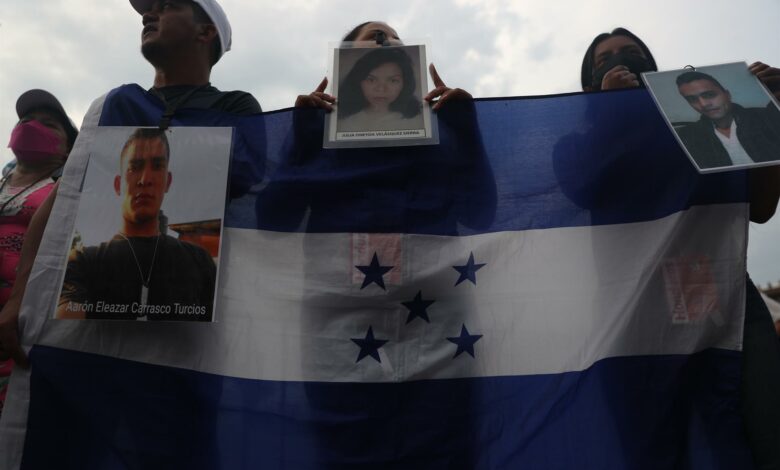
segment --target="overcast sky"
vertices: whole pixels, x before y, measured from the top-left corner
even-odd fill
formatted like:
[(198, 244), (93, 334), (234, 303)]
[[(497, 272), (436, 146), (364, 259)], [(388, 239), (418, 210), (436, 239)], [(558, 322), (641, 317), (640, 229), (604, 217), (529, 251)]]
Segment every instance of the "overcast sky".
[[(400, 0), (392, 2), (329, 0), (221, 0), (233, 26), (233, 49), (215, 66), (211, 81), (222, 90), (241, 89), (254, 93), (266, 111), (292, 106), (296, 95), (311, 91), (326, 73), (327, 43), (337, 40), (354, 25), (367, 20), (386, 20), (406, 40), (427, 39), (431, 46), (429, 55), (447, 84), (469, 90), (476, 97), (554, 94), (579, 90), (579, 69), (584, 50), (596, 34), (623, 25), (641, 37), (651, 48), (661, 70), (737, 61), (762, 61), (780, 67), (778, 28), (780, 21), (780, 0), (693, 0), (687, 1), (543, 0), (523, 1), (477, 0)], [(55, 93), (78, 124), (93, 99), (123, 82), (151, 86), (153, 71), (139, 53), (141, 18), (125, 0), (3, 0), (0, 15), (0, 133), (8, 135), (16, 120), (14, 104), (20, 93), (31, 88), (43, 88)], [(756, 282), (780, 282), (780, 215), (767, 224), (750, 226), (749, 271)], [(0, 162), (13, 158), (4, 141), (0, 149)]]

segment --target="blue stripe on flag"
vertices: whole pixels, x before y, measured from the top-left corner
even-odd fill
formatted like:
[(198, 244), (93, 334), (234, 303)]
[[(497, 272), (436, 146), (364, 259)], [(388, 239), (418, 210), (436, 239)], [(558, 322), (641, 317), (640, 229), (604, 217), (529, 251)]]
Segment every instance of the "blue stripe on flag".
[(277, 382), (226, 377), (35, 345), (32, 351), (31, 402), (23, 468), (186, 468), (190, 469), (239, 468), (468, 468), (729, 469), (750, 467), (737, 414), (737, 387), (742, 354), (714, 349), (691, 356), (649, 356), (606, 359), (582, 372), (516, 377), (491, 377), (384, 384)]
[[(481, 100), (450, 104), (438, 113), (441, 144), (433, 146), (322, 150), (322, 111), (307, 109), (267, 113), (246, 118), (202, 110), (182, 109), (172, 125), (207, 126), (236, 126), (231, 175), (232, 201), (225, 221), (226, 227), (323, 233), (366, 232), (459, 235), (505, 231), (637, 222), (657, 219), (696, 205), (746, 201), (746, 172), (699, 175), (677, 144), (646, 90), (626, 90), (621, 92)], [(100, 125), (157, 126), (163, 103), (135, 85), (120, 88), (107, 97)], [(275, 171), (265, 173), (266, 164)]]
[[(265, 116), (268, 127), (279, 127), (271, 122), (292, 119), (293, 134), (278, 144), (269, 140), (269, 159), (280, 165), (267, 184), (257, 192), (255, 217), (227, 217), (227, 226), (283, 231), (332, 232), (372, 232), (459, 235), (503, 231), (637, 222), (657, 219), (695, 205), (745, 201), (745, 173), (699, 176), (683, 153), (645, 91), (595, 95), (576, 95), (530, 99), (489, 100), (451, 105), (438, 113), (441, 142), (438, 146), (321, 150), (321, 112), (303, 110)], [(584, 122), (599, 123), (595, 128), (582, 127)]]

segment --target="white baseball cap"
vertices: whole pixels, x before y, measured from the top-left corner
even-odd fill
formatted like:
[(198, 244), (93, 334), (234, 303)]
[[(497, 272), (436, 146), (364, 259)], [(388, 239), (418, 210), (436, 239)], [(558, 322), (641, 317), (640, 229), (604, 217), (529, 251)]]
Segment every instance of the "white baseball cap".
[[(231, 42), (232, 30), (226, 15), (224, 11), (216, 0), (190, 0), (194, 3), (198, 4), (205, 12), (214, 24), (217, 31), (221, 46), (220, 57), (231, 48)], [(131, 5), (140, 15), (150, 10), (156, 0), (130, 0)]]

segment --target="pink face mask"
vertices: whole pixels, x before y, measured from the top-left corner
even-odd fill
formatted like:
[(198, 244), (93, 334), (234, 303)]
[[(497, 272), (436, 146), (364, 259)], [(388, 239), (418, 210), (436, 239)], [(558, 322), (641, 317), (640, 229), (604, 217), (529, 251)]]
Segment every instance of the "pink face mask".
[(36, 120), (32, 120), (18, 124), (12, 131), (10, 140), (8, 146), (20, 161), (31, 163), (39, 162), (50, 159), (53, 157), (62, 155), (60, 148), (61, 142), (60, 137), (51, 130)]

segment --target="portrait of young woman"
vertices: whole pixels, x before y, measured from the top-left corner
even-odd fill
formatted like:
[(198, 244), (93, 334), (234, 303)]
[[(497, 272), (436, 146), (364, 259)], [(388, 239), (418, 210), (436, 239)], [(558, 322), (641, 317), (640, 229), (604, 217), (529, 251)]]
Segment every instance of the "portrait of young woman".
[(337, 132), (413, 130), (411, 129), (424, 129), (423, 108), (419, 71), (415, 73), (414, 62), (410, 55), (417, 48), (411, 47), (383, 47), (371, 49), (366, 52), (354, 49), (342, 51), (342, 56), (352, 52), (363, 52), (340, 82), (339, 90), (340, 94), (337, 110)]

